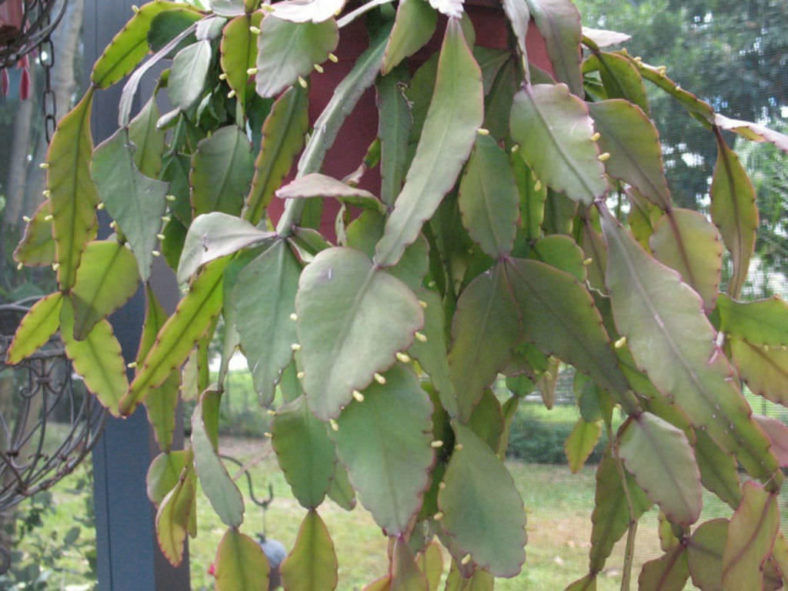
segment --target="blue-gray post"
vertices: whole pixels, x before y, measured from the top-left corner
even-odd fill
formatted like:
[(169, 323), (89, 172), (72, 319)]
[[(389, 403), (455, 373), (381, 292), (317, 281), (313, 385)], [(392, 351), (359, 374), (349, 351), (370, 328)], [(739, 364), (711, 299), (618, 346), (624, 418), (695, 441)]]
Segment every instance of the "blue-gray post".
[[(149, 464), (158, 452), (144, 409), (140, 409), (129, 419), (108, 419), (104, 433), (94, 449), (93, 456), (98, 581), (100, 591), (187, 591), (189, 587), (188, 551), (179, 568), (173, 568), (162, 555), (156, 540), (154, 522), (155, 512), (146, 494), (145, 477)], [(84, 37), (86, 78), (92, 64), (106, 46), (132, 15), (132, 0), (85, 0)], [(139, 292), (128, 304), (112, 316), (111, 320), (127, 363), (136, 357), (140, 329), (144, 316), (144, 296)], [(117, 129), (117, 109), (120, 87), (96, 93), (93, 110), (93, 133), (96, 143), (105, 139)], [(164, 292), (159, 294), (165, 306), (171, 308), (173, 299), (177, 299), (177, 290), (173, 282), (162, 276), (161, 269), (156, 273), (165, 285)], [(102, 225), (101, 235), (107, 235), (106, 223)]]

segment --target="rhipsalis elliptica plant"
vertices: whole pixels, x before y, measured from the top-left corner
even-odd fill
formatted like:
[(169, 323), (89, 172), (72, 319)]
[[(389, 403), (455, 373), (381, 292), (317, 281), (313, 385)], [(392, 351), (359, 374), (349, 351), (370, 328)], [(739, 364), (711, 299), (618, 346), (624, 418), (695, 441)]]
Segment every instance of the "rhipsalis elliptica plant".
[[(788, 150), (788, 138), (756, 124), (728, 119), (655, 68), (615, 47), (627, 36), (583, 28), (571, 0), (504, 0), (485, 9), (505, 26), (492, 48), (475, 44), (476, 6), (457, 0), (406, 0), (346, 6), (344, 0), (215, 1), (207, 13), (189, 4), (157, 0), (140, 7), (94, 65), (89, 90), (59, 125), (47, 158), (47, 197), (16, 252), (22, 264), (55, 266), (60, 289), (30, 310), (8, 355), (12, 363), (31, 353), (59, 329), (76, 369), (103, 405), (120, 417), (145, 404), (162, 450), (148, 474), (161, 546), (173, 564), (180, 562), (187, 533), (194, 534), (195, 494), (201, 488), (228, 529), (217, 554), (217, 587), (236, 591), (251, 580), (267, 587), (265, 557), (238, 529), (243, 520), (243, 499), (220, 459), (216, 433), (227, 361), (238, 346), (247, 359), (262, 406), (274, 410), (271, 445), (305, 515), (297, 543), (281, 569), (285, 589), (341, 588), (331, 536), (318, 512), (327, 495), (351, 510), (352, 489), (390, 539), (390, 571), (368, 589), (435, 590), (435, 573), (422, 571), (416, 558), (443, 545), (452, 560), (448, 589), (492, 589), (494, 577), (513, 577), (524, 567), (526, 538), (524, 505), (502, 460), (518, 397), (554, 377), (559, 361), (578, 369), (584, 414), (566, 445), (571, 467), (578, 470), (605, 427), (612, 442), (598, 469), (589, 574), (569, 588), (592, 589), (616, 540), (629, 536), (623, 586), (630, 585), (635, 523), (653, 503), (659, 506), (671, 538), (664, 556), (646, 564), (639, 578), (641, 589), (682, 589), (689, 576), (701, 589), (770, 589), (788, 576), (788, 549), (779, 527), (778, 494), (783, 483), (788, 427), (753, 414), (741, 391), (745, 387), (780, 404), (788, 403), (788, 307), (783, 300), (741, 301), (759, 220), (752, 186), (730, 143), (730, 132)], [(708, 129), (719, 148), (709, 215), (673, 207), (645, 89), (651, 84), (685, 106), (688, 118)], [(129, 382), (108, 315), (123, 305), (143, 282), (148, 304), (134, 378)], [(335, 179), (322, 167), (333, 143), (377, 123), (354, 118), (354, 107), (373, 91), (379, 113), (376, 135), (365, 155)], [(96, 93), (125, 79), (116, 134), (94, 148), (90, 129), (91, 104)], [(159, 253), (176, 272), (185, 294), (169, 318), (146, 283)], [(176, 401), (199, 394), (188, 451), (171, 450)], [(207, 352), (220, 316), (225, 326), (220, 380), (206, 383)], [(732, 506), (731, 518), (699, 523), (703, 486)], [(160, 62), (166, 67), (139, 112), (131, 115), (141, 77)], [(318, 116), (309, 117), (317, 90), (334, 71), (345, 71)], [(335, 64), (338, 44), (350, 41), (364, 45), (351, 64)], [(114, 219), (111, 238), (95, 240), (99, 205)], [(179, 388), (183, 366), (202, 369), (194, 392)], [(513, 389), (508, 401), (490, 389), (501, 375)], [(549, 59), (538, 65), (528, 55), (539, 37)], [(610, 418), (615, 407), (628, 417), (614, 435)], [(284, 213), (271, 216), (272, 205), (283, 202)]]

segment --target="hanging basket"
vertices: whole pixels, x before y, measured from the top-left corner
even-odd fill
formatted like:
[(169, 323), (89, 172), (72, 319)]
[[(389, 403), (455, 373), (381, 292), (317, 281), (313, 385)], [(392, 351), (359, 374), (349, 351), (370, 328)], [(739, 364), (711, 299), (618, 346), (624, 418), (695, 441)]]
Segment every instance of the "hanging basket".
[(0, 0), (0, 69), (14, 67), (20, 59), (34, 50), (47, 38), (57, 25), (65, 11), (67, 0)]
[(11, 366), (5, 364), (6, 353), (20, 320), (28, 310), (28, 305), (22, 304), (0, 305), (0, 513), (24, 499), (50, 487), (62, 478), (72, 472), (90, 450), (100, 435), (105, 419), (105, 411), (74, 373), (59, 336), (55, 336), (40, 349), (17, 365)]

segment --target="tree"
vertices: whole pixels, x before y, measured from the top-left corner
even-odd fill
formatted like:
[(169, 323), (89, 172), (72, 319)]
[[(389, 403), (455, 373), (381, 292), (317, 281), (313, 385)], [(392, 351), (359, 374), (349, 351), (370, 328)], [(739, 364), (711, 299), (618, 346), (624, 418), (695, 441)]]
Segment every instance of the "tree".
[[(273, 411), (272, 446), (295, 496), (306, 512), (295, 547), (281, 567), (286, 589), (336, 587), (336, 557), (318, 508), (327, 496), (349, 509), (358, 497), (390, 539), (390, 569), (368, 589), (435, 589), (431, 559), (440, 543), (452, 557), (449, 589), (490, 588), (494, 578), (517, 575), (525, 559), (525, 516), (521, 500), (501, 459), (523, 381), (547, 379), (560, 358), (586, 377), (579, 402), (583, 415), (566, 446), (573, 467), (580, 467), (604, 428), (611, 443), (598, 469), (589, 574), (570, 588), (591, 589), (615, 542), (628, 536), (622, 587), (629, 588), (637, 519), (655, 502), (664, 514), (663, 557), (646, 565), (639, 579), (683, 584), (690, 575), (701, 587), (760, 588), (788, 575), (778, 507), (787, 427), (752, 415), (741, 386), (785, 404), (788, 307), (782, 300), (738, 301), (755, 242), (757, 208), (751, 183), (723, 131), (788, 148), (788, 138), (754, 123), (726, 118), (644, 61), (610, 49), (622, 36), (605, 31), (584, 31), (570, 0), (506, 0), (503, 11), (484, 13), (511, 33), (503, 48), (477, 46), (473, 35), (483, 24), (470, 5), (403, 0), (396, 8), (373, 1), (351, 11), (342, 1), (261, 5), (259, 1), (212, 2), (213, 13), (179, 3), (155, 2), (141, 7), (93, 66), (91, 87), (59, 126), (46, 162), (49, 199), (31, 222), (15, 255), (24, 263), (55, 264), (59, 288), (30, 310), (9, 351), (9, 362), (23, 358), (58, 329), (77, 372), (110, 413), (126, 416), (144, 404), (162, 449), (147, 477), (162, 549), (172, 563), (180, 562), (187, 533), (193, 532), (194, 498), (199, 484), (228, 528), (216, 556), (217, 589), (265, 588), (269, 566), (259, 546), (237, 530), (243, 521), (243, 499), (219, 458), (217, 422), (229, 357), (239, 345), (248, 359), (261, 403)], [(676, 206), (669, 190), (644, 82), (660, 88), (704, 128), (720, 151), (711, 189), (711, 218)], [(147, 312), (131, 381), (107, 317), (148, 280), (152, 259), (161, 254), (176, 271), (186, 293), (169, 318), (146, 284)], [(126, 77), (116, 134), (95, 148), (88, 127), (93, 96)], [(352, 137), (372, 128), (374, 141), (342, 179), (324, 173), (325, 158), (347, 119)], [(183, 366), (197, 399), (189, 450), (170, 449)], [(221, 315), (225, 325), (221, 366), (216, 384), (207, 383), (207, 348)], [(307, 118), (323, 73), (346, 71), (313, 125)], [(698, 525), (704, 486), (731, 505), (732, 516)], [(169, 64), (134, 119), (130, 108), (143, 74), (161, 60)], [(350, 67), (332, 65), (339, 40), (359, 41), (367, 30), (369, 41)], [(375, 86), (380, 125), (350, 117), (365, 91)], [(94, 240), (99, 203), (113, 219), (114, 236)], [(512, 396), (502, 404), (489, 388), (500, 373), (511, 379)], [(733, 260), (733, 274), (720, 294), (723, 242)], [(155, 94), (165, 91), (175, 109), (161, 116)], [(629, 417), (614, 435), (610, 418), (616, 406)], [(285, 201), (282, 216), (273, 216), (275, 200)], [(364, 175), (379, 170), (379, 187)], [(752, 480), (740, 483), (739, 464)], [(628, 225), (615, 217), (628, 208)]]

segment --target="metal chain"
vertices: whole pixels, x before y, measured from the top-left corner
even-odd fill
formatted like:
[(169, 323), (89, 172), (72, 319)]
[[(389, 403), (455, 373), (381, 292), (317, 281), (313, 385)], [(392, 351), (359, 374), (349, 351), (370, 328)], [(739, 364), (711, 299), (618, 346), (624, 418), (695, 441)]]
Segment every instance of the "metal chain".
[[(55, 60), (54, 45), (52, 41), (50, 33), (44, 38), (39, 46), (39, 60), (44, 72), (44, 90), (42, 96), (42, 108), (44, 120), (44, 130), (47, 143), (49, 143), (55, 131), (57, 123), (57, 111), (56, 96), (52, 88), (51, 81), (51, 71), (55, 64)], [(45, 17), (47, 28), (51, 21), (51, 15), (48, 9)]]

